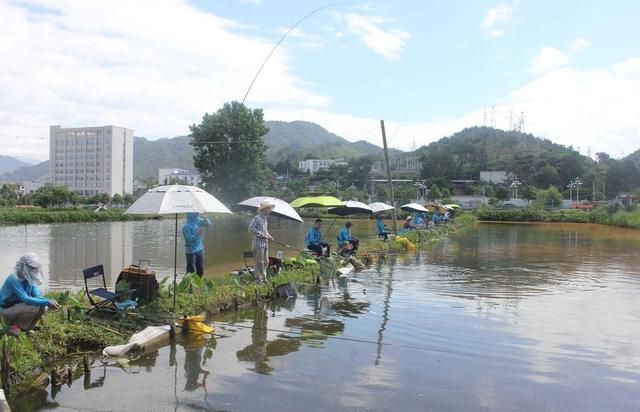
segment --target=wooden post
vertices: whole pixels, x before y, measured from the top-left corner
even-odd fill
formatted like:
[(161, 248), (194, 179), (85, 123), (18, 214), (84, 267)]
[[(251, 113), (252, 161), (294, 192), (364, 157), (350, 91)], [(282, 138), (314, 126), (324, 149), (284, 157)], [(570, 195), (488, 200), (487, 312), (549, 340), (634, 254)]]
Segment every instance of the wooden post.
[(85, 389), (89, 389), (91, 385), (91, 366), (90, 361), (88, 355), (83, 356), (83, 371), (84, 369), (83, 385)]
[(2, 340), (1, 372), (1, 380), (2, 388), (7, 394), (10, 393), (10, 388), (9, 379), (11, 371), (9, 359), (9, 351), (8, 344), (5, 339)]
[(390, 169), (386, 135), (384, 120), (381, 120), (381, 127), (383, 144), (384, 156), (386, 171), (391, 202), (394, 209), (392, 210), (393, 228), (394, 233), (397, 233), (397, 222), (396, 209), (393, 186)]

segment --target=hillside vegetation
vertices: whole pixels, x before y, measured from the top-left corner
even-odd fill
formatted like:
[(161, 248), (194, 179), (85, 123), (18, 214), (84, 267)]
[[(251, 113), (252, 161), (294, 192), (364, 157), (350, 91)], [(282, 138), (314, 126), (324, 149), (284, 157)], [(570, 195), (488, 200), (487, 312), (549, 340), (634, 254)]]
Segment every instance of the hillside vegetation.
[(415, 153), (421, 156), (423, 164), (422, 178), (433, 181), (449, 181), (453, 179), (479, 180), (480, 170), (502, 170), (515, 173), (520, 181), (544, 188), (553, 185), (564, 187), (571, 180), (578, 176), (593, 175), (597, 164), (591, 159), (581, 155), (572, 148), (553, 143), (549, 140), (538, 138), (532, 135), (513, 131), (506, 131), (484, 127), (468, 128), (418, 149)]

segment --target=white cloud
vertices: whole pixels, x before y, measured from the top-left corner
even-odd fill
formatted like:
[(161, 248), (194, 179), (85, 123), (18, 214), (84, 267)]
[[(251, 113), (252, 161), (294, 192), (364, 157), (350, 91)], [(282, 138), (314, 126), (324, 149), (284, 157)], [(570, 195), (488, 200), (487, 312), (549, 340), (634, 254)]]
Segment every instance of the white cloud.
[(543, 47), (533, 61), (530, 72), (537, 74), (566, 65), (570, 61), (569, 57), (556, 48), (548, 47)]
[(506, 4), (502, 4), (496, 7), (486, 10), (485, 16), (480, 26), (491, 36), (496, 37), (502, 36), (504, 33), (506, 25), (512, 18), (514, 11), (513, 6)]
[[(316, 48), (323, 47), (325, 43), (322, 37), (315, 33), (309, 33), (297, 27), (289, 33), (287, 37), (290, 38), (294, 38), (300, 40), (299, 44), (303, 47), (308, 48)], [(285, 27), (281, 27), (276, 30), (281, 35), (286, 34), (291, 28)]]
[(334, 17), (340, 22), (345, 24), (345, 30), (357, 36), (369, 48), (375, 52), (389, 59), (394, 60), (398, 59), (406, 41), (411, 37), (410, 33), (393, 27), (382, 27), (394, 23), (392, 19), (382, 16), (367, 15), (350, 12), (342, 14), (338, 13), (334, 13)]
[[(511, 110), (518, 116), (522, 110), (525, 115), (525, 128), (527, 132), (548, 138), (555, 142), (569, 146), (579, 147), (584, 155), (590, 147), (592, 154), (601, 150), (617, 157), (623, 152), (628, 154), (640, 148), (640, 108), (637, 104), (637, 97), (640, 93), (640, 56), (614, 65), (609, 69), (580, 71), (567, 68), (551, 69), (529, 83), (506, 95), (499, 101), (495, 108), (498, 128), (508, 128), (508, 115)], [(426, 144), (470, 126), (481, 125), (483, 120), (483, 108), (477, 108), (461, 116), (429, 121), (410, 121), (403, 125), (391, 119), (385, 122), (391, 146), (408, 150), (415, 139), (418, 146)], [(353, 116), (349, 114), (310, 108), (301, 110), (287, 109), (267, 109), (266, 116), (272, 119), (295, 120), (307, 120), (316, 122), (333, 132), (353, 140), (363, 139), (381, 145), (379, 119)]]
[(579, 37), (573, 41), (569, 44), (569, 48), (574, 52), (576, 52), (580, 51), (586, 47), (590, 44), (587, 40), (581, 37)]
[[(12, 2), (0, 0), (0, 55), (5, 56), (0, 74), (0, 141), (11, 143), (2, 148), (4, 153), (48, 158), (48, 145), (22, 144), (1, 135), (48, 136), (48, 126), (52, 124), (78, 125), (116, 124), (133, 128), (137, 136), (164, 137), (188, 133), (188, 125), (199, 121), (204, 111), (214, 111), (225, 101), (242, 98), (255, 72), (273, 46), (272, 42), (241, 33), (241, 24), (202, 11), (181, 0), (157, 0), (150, 8), (148, 3), (122, 0), (60, 0), (53, 3), (42, 0), (23, 0)], [(248, 104), (262, 106), (288, 104), (316, 107), (327, 105), (329, 98), (308, 92), (307, 85), (290, 72), (287, 45), (282, 45), (272, 57), (250, 94)]]

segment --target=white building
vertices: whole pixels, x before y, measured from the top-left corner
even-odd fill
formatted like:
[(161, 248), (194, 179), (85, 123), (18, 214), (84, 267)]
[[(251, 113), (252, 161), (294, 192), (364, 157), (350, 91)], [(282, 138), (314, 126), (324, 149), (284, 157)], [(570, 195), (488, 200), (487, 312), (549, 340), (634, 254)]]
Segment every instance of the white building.
[(335, 162), (329, 159), (308, 159), (299, 161), (299, 169), (306, 173), (313, 174), (321, 170), (327, 170)]
[(111, 126), (72, 128), (64, 128), (60, 126), (50, 126), (50, 153), (49, 180), (53, 186), (67, 186), (72, 190), (82, 195), (92, 195), (102, 193), (106, 193), (110, 195), (132, 193), (133, 179), (133, 130), (121, 127)]
[(171, 184), (172, 178), (178, 179), (185, 182), (189, 185), (196, 186), (200, 185), (200, 175), (195, 173), (190, 172), (189, 170), (173, 168), (160, 168), (158, 174), (158, 181), (160, 185), (166, 185)]
[(34, 193), (40, 188), (46, 186), (47, 182), (43, 181), (27, 181), (20, 183), (17, 185), (19, 190), (21, 194), (30, 194)]
[(515, 174), (504, 171), (480, 171), (480, 181), (486, 182), (494, 184), (504, 184), (509, 182), (515, 178)]

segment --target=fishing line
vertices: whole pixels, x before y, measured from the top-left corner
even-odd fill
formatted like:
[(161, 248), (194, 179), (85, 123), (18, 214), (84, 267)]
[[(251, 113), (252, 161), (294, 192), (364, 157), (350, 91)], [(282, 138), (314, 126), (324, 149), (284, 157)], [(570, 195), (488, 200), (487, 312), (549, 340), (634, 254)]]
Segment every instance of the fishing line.
[(320, 11), (333, 6), (339, 5), (341, 3), (331, 3), (314, 10), (303, 17), (299, 20), (292, 26), (289, 29), (278, 41), (271, 50), (259, 68), (252, 80), (241, 102), (243, 105), (246, 99), (258, 77), (268, 61), (278, 47), (284, 40), (294, 29), (308, 18), (314, 14)]

